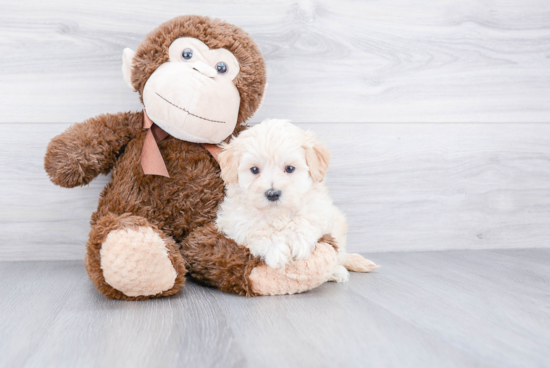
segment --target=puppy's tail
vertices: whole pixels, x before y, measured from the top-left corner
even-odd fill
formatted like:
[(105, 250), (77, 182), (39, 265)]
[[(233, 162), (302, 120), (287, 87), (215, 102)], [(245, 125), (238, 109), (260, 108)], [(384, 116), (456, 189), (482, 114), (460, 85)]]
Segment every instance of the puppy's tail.
[(370, 272), (380, 267), (380, 266), (369, 260), (359, 254), (355, 253), (353, 254), (347, 254), (345, 259), (344, 266), (347, 270), (355, 272)]

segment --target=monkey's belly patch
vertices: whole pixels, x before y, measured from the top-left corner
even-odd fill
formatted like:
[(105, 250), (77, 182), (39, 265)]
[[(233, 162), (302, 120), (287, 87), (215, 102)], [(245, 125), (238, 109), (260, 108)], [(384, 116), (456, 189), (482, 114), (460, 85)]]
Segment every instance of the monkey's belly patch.
[(134, 229), (124, 229), (111, 231), (100, 249), (101, 265), (105, 280), (109, 285), (128, 296), (146, 296), (155, 295), (172, 288), (175, 282), (177, 274), (169, 258), (167, 249), (164, 240), (152, 229), (148, 227), (138, 227)]

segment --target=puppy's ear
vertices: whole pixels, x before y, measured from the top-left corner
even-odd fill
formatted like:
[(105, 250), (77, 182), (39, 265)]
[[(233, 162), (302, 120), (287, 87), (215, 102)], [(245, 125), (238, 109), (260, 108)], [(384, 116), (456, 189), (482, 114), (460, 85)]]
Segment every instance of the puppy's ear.
[(331, 152), (327, 150), (323, 143), (322, 143), (310, 132), (306, 132), (306, 142), (303, 147), (305, 150), (305, 156), (307, 164), (309, 168), (310, 175), (314, 182), (322, 182), (328, 170), (330, 160)]
[(238, 166), (239, 164), (236, 150), (234, 146), (227, 144), (222, 144), (222, 150), (218, 156), (218, 160), (221, 170), (221, 176), (226, 184), (232, 184), (238, 182)]

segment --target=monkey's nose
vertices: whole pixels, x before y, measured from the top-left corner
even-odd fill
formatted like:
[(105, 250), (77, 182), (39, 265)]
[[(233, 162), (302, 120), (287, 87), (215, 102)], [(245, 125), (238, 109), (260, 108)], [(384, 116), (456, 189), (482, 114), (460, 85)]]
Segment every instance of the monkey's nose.
[(197, 70), (198, 71), (202, 74), (206, 76), (211, 78), (215, 77), (217, 73), (215, 69), (207, 64), (199, 60), (193, 63), (193, 69)]
[(265, 192), (265, 195), (269, 201), (277, 201), (279, 198), (281, 194), (281, 191), (272, 189), (269, 189), (269, 190)]

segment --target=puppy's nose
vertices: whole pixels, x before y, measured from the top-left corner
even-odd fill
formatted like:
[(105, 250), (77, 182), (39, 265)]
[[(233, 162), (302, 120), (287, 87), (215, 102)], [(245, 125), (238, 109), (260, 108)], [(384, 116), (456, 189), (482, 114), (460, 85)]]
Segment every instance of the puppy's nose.
[(277, 201), (279, 198), (281, 194), (281, 191), (272, 189), (270, 189), (265, 192), (265, 195), (269, 201)]

